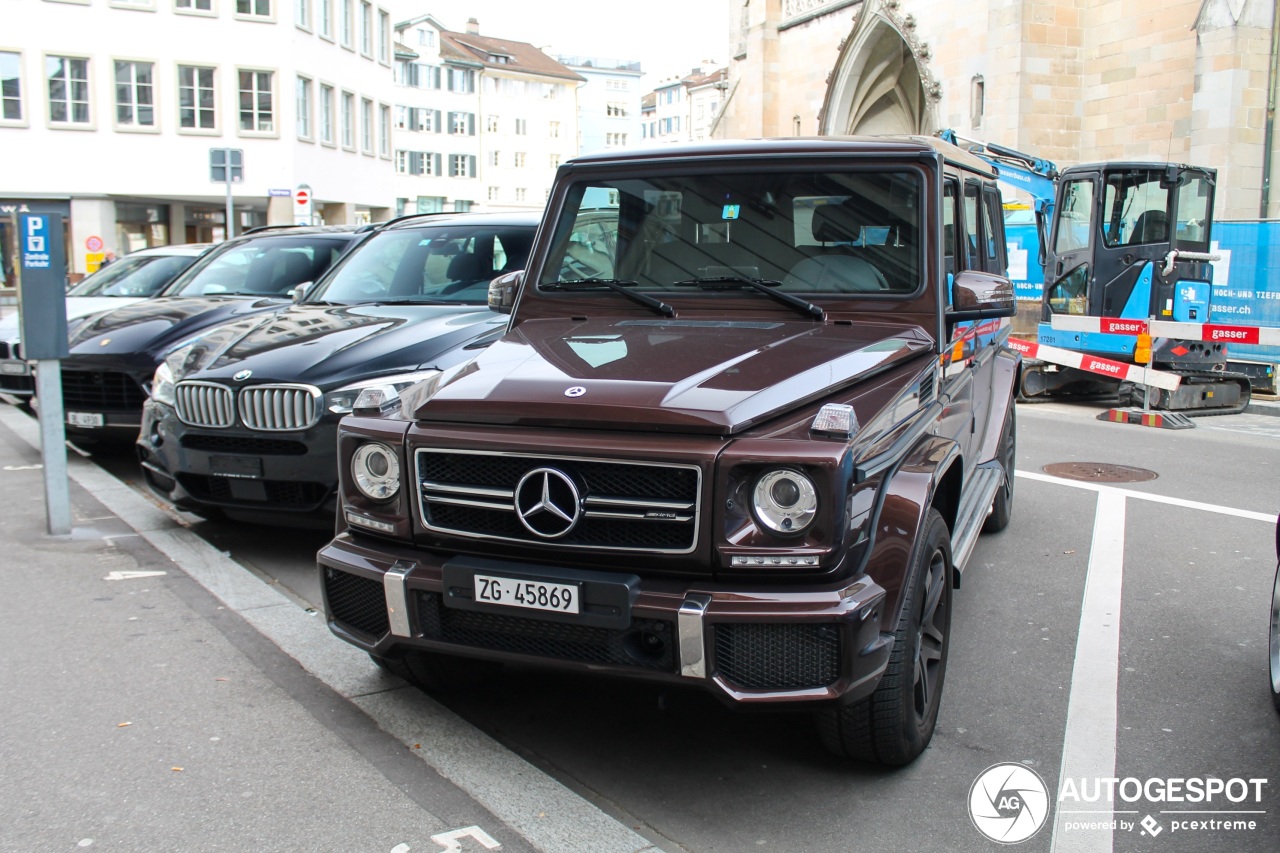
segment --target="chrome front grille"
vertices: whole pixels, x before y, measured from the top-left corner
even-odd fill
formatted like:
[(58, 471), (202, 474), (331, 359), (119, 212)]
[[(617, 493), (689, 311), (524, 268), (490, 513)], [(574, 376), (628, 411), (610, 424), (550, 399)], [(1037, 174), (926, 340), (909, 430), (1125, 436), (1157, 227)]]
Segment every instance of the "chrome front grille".
[(689, 553), (696, 547), (700, 518), (701, 470), (695, 465), (523, 454), (419, 448), (415, 454), (421, 520), (429, 530), (455, 535), (554, 546), (677, 554)]
[(242, 423), (249, 429), (265, 431), (296, 431), (310, 428), (319, 420), (321, 391), (313, 386), (301, 385), (261, 385), (242, 388), (239, 394), (239, 412)]
[(199, 381), (185, 381), (177, 384), (175, 388), (175, 407), (179, 419), (188, 425), (212, 428), (223, 428), (231, 426), (234, 421), (233, 395), (231, 389), (219, 384)]

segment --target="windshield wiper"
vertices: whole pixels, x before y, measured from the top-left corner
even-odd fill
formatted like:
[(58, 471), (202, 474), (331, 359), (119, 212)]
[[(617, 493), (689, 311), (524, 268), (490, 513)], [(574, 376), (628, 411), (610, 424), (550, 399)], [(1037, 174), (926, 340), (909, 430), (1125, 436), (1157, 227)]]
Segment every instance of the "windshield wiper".
[(544, 289), (570, 291), (597, 289), (602, 287), (622, 294), (633, 301), (643, 305), (666, 317), (675, 317), (675, 309), (667, 303), (643, 293), (631, 291), (629, 287), (637, 286), (638, 282), (626, 280), (599, 278), (584, 279), (553, 282), (541, 285)]
[(384, 299), (367, 302), (358, 301), (346, 303), (341, 303), (347, 306), (356, 307), (400, 306), (409, 305), (456, 305), (461, 303), (454, 301), (422, 297), (408, 297), (396, 299)]
[(735, 275), (724, 275), (687, 279), (674, 282), (676, 286), (695, 286), (705, 290), (729, 289), (733, 287), (746, 287), (765, 294), (782, 303), (794, 308), (804, 316), (819, 320), (825, 320), (826, 315), (822, 308), (797, 296), (774, 289), (782, 283), (774, 280), (759, 279)]

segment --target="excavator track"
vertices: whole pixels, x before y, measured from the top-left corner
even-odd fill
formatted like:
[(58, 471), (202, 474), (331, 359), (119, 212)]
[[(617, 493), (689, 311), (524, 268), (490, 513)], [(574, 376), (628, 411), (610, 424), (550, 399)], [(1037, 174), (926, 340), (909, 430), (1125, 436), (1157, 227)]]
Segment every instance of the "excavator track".
[[(1179, 391), (1172, 393), (1152, 388), (1149, 405), (1154, 410), (1178, 412), (1188, 417), (1207, 417), (1236, 414), (1245, 411), (1251, 399), (1252, 388), (1247, 375), (1217, 371), (1200, 371), (1172, 370), (1183, 378)], [(1208, 385), (1239, 388), (1238, 399), (1234, 404), (1223, 406), (1177, 406), (1177, 396), (1185, 397)], [(1143, 386), (1127, 382), (1120, 385), (1119, 399), (1122, 406), (1143, 407), (1145, 396)]]

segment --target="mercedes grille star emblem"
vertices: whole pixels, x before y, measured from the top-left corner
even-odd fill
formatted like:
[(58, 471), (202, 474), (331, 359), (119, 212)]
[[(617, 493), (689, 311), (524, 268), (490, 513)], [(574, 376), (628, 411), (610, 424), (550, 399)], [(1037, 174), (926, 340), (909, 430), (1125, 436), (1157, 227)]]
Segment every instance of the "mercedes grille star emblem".
[(572, 386), (564, 392), (565, 396), (573, 398), (580, 397), (586, 394), (586, 388), (582, 386)]
[(514, 496), (515, 508), (521, 524), (533, 534), (541, 538), (552, 539), (563, 537), (573, 530), (580, 517), (580, 497), (577, 489), (571, 478), (561, 471), (551, 468), (537, 468), (525, 474), (517, 486)]
[(252, 374), (252, 370), (247, 369), (236, 372), (233, 376), (234, 381), (243, 381), (248, 379)]

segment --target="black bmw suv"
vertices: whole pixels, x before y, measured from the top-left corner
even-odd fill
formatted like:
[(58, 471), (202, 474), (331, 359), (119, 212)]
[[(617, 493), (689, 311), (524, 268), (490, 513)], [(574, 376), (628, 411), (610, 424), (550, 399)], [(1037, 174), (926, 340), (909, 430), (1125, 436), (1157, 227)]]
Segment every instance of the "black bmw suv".
[(275, 312), (287, 306), (297, 289), (312, 284), (367, 231), (371, 226), (272, 227), (261, 229), (224, 242), (205, 255), (157, 297), (89, 317), (71, 329), (70, 352), (61, 365), (66, 428), (70, 438), (132, 440), (137, 434), (154, 373), (164, 354), (211, 327), (243, 317)]
[(377, 227), (298, 303), (274, 314), (239, 318), (205, 332), (200, 338), (172, 352), (157, 370), (136, 445), (146, 481), (155, 493), (178, 508), (208, 516), (221, 513), (248, 522), (276, 523), (284, 516), (331, 525), (338, 477), (336, 439), (338, 421), (355, 407), (395, 405), (399, 392), (475, 355), (478, 348), (505, 329), (506, 318), (487, 310), (488, 288), (493, 277), (523, 268), (540, 219), (535, 214), (437, 214), (406, 217)]

